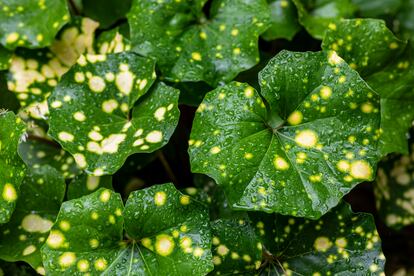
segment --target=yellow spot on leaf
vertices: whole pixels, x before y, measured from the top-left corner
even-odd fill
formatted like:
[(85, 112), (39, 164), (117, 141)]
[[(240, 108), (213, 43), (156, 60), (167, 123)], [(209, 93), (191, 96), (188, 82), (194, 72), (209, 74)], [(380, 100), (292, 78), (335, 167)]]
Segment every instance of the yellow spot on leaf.
[(74, 140), (74, 136), (71, 134), (67, 132), (60, 132), (58, 135), (58, 137), (61, 141), (66, 142), (72, 142)]
[(163, 136), (162, 132), (158, 131), (159, 130), (156, 130), (149, 132), (145, 138), (146, 141), (150, 143), (158, 143), (162, 141), (163, 137)]
[(193, 52), (192, 55), (191, 54), (193, 60), (200, 61), (202, 60), (202, 58), (201, 54), (197, 52)]
[(155, 205), (160, 206), (164, 205), (166, 201), (167, 197), (167, 194), (165, 192), (161, 191), (160, 191), (155, 194), (154, 199)]
[(222, 150), (217, 146), (215, 146), (211, 148), (210, 151), (211, 154), (217, 154)]
[(76, 257), (75, 253), (71, 252), (65, 252), (60, 256), (58, 261), (61, 266), (66, 268), (71, 266), (76, 261)]
[(104, 202), (108, 202), (111, 196), (111, 195), (110, 191), (106, 190), (105, 190), (103, 191), (102, 191), (99, 197), (100, 201), (106, 203)]
[(290, 125), (297, 125), (301, 123), (303, 119), (303, 115), (302, 112), (298, 111), (295, 111), (291, 113), (287, 120)]
[(324, 236), (317, 238), (314, 243), (314, 247), (317, 251), (321, 252), (325, 252), (332, 246), (332, 242), (326, 237), (322, 237)]
[(172, 253), (175, 246), (175, 244), (172, 237), (168, 235), (164, 234), (159, 234), (161, 235), (156, 236), (155, 249), (157, 253), (158, 254), (162, 256), (167, 256), (171, 254)]
[(318, 138), (317, 134), (313, 131), (308, 129), (309, 130), (305, 130), (299, 131), (295, 138), (295, 141), (299, 146), (307, 148), (311, 148), (315, 146), (318, 140)]
[(283, 158), (277, 155), (274, 158), (273, 163), (276, 169), (279, 170), (287, 170), (289, 167), (290, 166), (288, 162)]
[(358, 160), (351, 163), (350, 172), (351, 176), (358, 179), (368, 180), (372, 178), (373, 172), (373, 170), (369, 163), (363, 160)]
[(17, 198), (17, 193), (13, 185), (9, 183), (6, 183), (4, 186), (2, 194), (3, 199), (7, 201), (8, 202), (12, 202), (16, 200)]
[(332, 94), (332, 89), (328, 86), (323, 86), (320, 91), (320, 94), (321, 98), (326, 99), (330, 98)]

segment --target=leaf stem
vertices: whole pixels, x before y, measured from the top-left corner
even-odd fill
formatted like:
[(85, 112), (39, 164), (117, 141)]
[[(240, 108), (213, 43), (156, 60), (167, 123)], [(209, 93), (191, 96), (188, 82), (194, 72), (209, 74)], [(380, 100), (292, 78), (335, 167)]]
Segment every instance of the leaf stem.
[(178, 184), (178, 181), (169, 164), (162, 151), (158, 151), (157, 154), (157, 156), (161, 162), (164, 168), (170, 179), (174, 184)]

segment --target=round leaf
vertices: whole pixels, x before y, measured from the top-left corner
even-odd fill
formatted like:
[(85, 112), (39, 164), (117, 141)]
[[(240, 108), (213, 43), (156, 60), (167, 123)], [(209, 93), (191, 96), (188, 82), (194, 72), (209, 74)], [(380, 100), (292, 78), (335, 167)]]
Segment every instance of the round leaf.
[(220, 82), (227, 82), (233, 79), (237, 74), (254, 66), (259, 61), (258, 48), (258, 37), (269, 27), (269, 9), (265, 0), (252, 1), (246, 0), (215, 0), (211, 5), (208, 18), (203, 14), (202, 9), (207, 0), (165, 1), (146, 0), (142, 1), (135, 0), (128, 15), (133, 50), (143, 55), (154, 57), (163, 74), (170, 80), (191, 81), (204, 81), (213, 86)]
[(247, 84), (233, 83), (216, 89), (208, 93), (197, 111), (191, 135), (189, 152), (193, 172), (204, 173), (212, 177), (225, 191), (231, 206), (236, 209), (257, 210), (317, 218), (339, 203), (341, 197), (362, 181), (373, 179), (377, 157), (376, 153), (380, 119), (378, 96), (368, 86), (335, 52), (299, 53), (283, 51), (270, 61), (260, 74), (261, 93), (266, 101), (265, 104), (257, 92)]
[[(179, 116), (178, 103), (179, 91), (160, 83), (147, 93), (155, 78), (154, 64), (151, 59), (143, 58), (131, 52), (124, 52), (115, 54), (103, 55), (91, 55), (81, 56), (77, 65), (73, 66), (69, 72), (65, 74), (49, 99), (50, 113), (50, 125), (49, 134), (73, 155), (78, 165), (88, 173), (99, 176), (105, 174), (114, 174), (122, 165), (128, 156), (140, 152), (151, 152), (161, 147), (167, 143), (177, 124)], [(140, 100), (134, 107), (135, 101)]]

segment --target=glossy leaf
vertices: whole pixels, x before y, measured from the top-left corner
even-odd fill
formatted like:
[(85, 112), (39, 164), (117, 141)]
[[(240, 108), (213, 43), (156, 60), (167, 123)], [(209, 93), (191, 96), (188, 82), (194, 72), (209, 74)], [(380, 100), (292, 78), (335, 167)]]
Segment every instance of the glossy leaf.
[(40, 139), (36, 140), (37, 136), (33, 136), (35, 137), (30, 137), (25, 141), (20, 144), (18, 150), (19, 154), (27, 166), (33, 168), (37, 169), (44, 165), (48, 165), (54, 168), (60, 172), (65, 178), (73, 178), (80, 173), (80, 169), (77, 165), (73, 157), (68, 153), (59, 147), (59, 145), (50, 140), (46, 140), (49, 138)]
[(291, 0), (268, 0), (270, 10), (271, 14), (270, 19), (271, 25), (262, 36), (265, 40), (272, 40), (280, 38), (291, 40), (296, 33), (300, 30), (300, 25), (298, 21), (297, 9)]
[(251, 275), (254, 271), (260, 267), (262, 256), (262, 245), (252, 226), (248, 220), (221, 219), (215, 221), (211, 224), (213, 239), (212, 237), (213, 245), (212, 249), (213, 253), (213, 261), (215, 268), (211, 275), (232, 275), (236, 274)]
[(82, 0), (82, 5), (83, 13), (87, 16), (99, 22), (102, 28), (107, 28), (116, 23), (119, 19), (125, 18), (126, 14), (130, 10), (132, 0), (124, 0), (120, 1), (112, 0), (101, 0), (98, 6), (96, 0)]
[(330, 29), (335, 29), (336, 25), (336, 22), (343, 18), (352, 18), (356, 7), (353, 4), (351, 0), (292, 0), (295, 4), (298, 10), (299, 21), (312, 36), (318, 39), (322, 39), (326, 31)]
[(71, 23), (66, 25), (58, 35), (50, 47), (42, 49), (34, 50), (18, 48), (12, 58), (10, 69), (8, 75), (8, 87), (10, 91), (16, 93), (21, 105), (31, 118), (38, 119), (45, 119), (49, 112), (47, 104), (47, 99), (59, 81), (61, 76), (68, 71), (70, 67), (74, 64), (80, 55), (86, 53), (94, 53), (93, 45), (95, 28), (99, 27), (97, 23), (87, 18), (75, 18)]
[(257, 210), (315, 218), (319, 217), (337, 204), (343, 195), (347, 193), (360, 182), (373, 179), (377, 157), (376, 153), (380, 119), (378, 96), (368, 86), (335, 52), (301, 53), (282, 51), (259, 73), (261, 93), (266, 103), (253, 88), (245, 84), (233, 82), (208, 93), (197, 111), (189, 143), (189, 151), (192, 171), (209, 175), (223, 188), (232, 207), (236, 209)]
[[(121, 198), (115, 193), (107, 189), (101, 189), (87, 196), (69, 201), (63, 204), (57, 220), (42, 252), (47, 275), (73, 274), (77, 275), (83, 273), (117, 275), (204, 275), (212, 269), (211, 254), (211, 238), (207, 211), (203, 206), (177, 191), (172, 184), (164, 184), (137, 191), (131, 194), (124, 209)], [(66, 230), (58, 226), (63, 224), (72, 226)], [(124, 222), (126, 234), (125, 241), (123, 235)]]
[[(69, 13), (65, 0), (44, 0), (40, 1), (24, 0), (14, 1), (16, 0), (0, 0), (0, 41), (6, 48), (13, 49), (17, 47), (38, 48), (49, 46), (52, 42), (59, 29), (69, 20)], [(47, 11), (47, 16), (44, 15)]]
[(381, 250), (381, 244), (372, 215), (363, 213), (352, 213), (349, 205), (343, 203), (321, 218), (315, 221), (278, 215), (259, 213), (252, 213), (251, 219), (255, 222), (256, 230), (262, 241), (266, 266), (262, 266), (260, 275), (277, 275), (281, 274), (292, 275), (384, 275), (384, 268), (385, 258)]
[(368, 83), (381, 97), (381, 128), (382, 132), (380, 142), (380, 149), (381, 156), (391, 152), (396, 152), (407, 153), (407, 143), (406, 138), (407, 132), (414, 118), (414, 59), (412, 53), (413, 49), (410, 45), (406, 46), (406, 42), (400, 40), (393, 35), (391, 31), (387, 29), (383, 21), (371, 19), (344, 20), (337, 24), (337, 30), (327, 32), (323, 42), (323, 48), (328, 49), (336, 49), (341, 56), (363, 75)]
[[(151, 59), (143, 58), (131, 52), (124, 52), (119, 54), (81, 56), (77, 63), (62, 79), (49, 99), (50, 113), (50, 125), (49, 134), (74, 156), (78, 166), (82, 168), (89, 174), (93, 174), (97, 176), (115, 173), (122, 165), (128, 156), (140, 152), (151, 152), (161, 147), (167, 143), (177, 124), (179, 116), (178, 103), (179, 92), (163, 83), (156, 84), (153, 89), (147, 93), (155, 79), (154, 64)], [(135, 102), (140, 100), (134, 108)]]
[(9, 261), (24, 261), (29, 263), (39, 274), (45, 274), (40, 253), (40, 249), (43, 245), (55, 220), (64, 197), (66, 185), (64, 179), (56, 170), (49, 166), (44, 166), (37, 169), (31, 169), (23, 181), (21, 188), (21, 193), (16, 205), (16, 209), (8, 223), (1, 226), (0, 233), (0, 258)]
[(126, 37), (124, 29), (129, 26), (122, 25), (121, 27), (118, 27), (100, 34), (96, 42), (97, 53), (104, 54), (117, 53), (130, 50), (131, 46), (130, 40)]
[(374, 188), (376, 203), (377, 208), (381, 217), (386, 224), (390, 227), (398, 230), (405, 226), (414, 224), (414, 180), (413, 176), (414, 168), (414, 156), (413, 152), (414, 148), (412, 144), (411, 146), (410, 155), (406, 156), (397, 155), (391, 156), (384, 160), (378, 170), (377, 177)]
[(67, 197), (69, 200), (81, 197), (92, 193), (97, 190), (101, 188), (113, 189), (112, 186), (112, 176), (96, 176), (88, 175), (84, 173), (75, 177), (68, 186)]
[(11, 112), (0, 112), (0, 190), (1, 194), (0, 201), (0, 224), (8, 222), (15, 208), (21, 184), (26, 172), (26, 167), (17, 152), (18, 145), (25, 132), (25, 126), (21, 119), (17, 117)]
[(258, 37), (269, 27), (269, 9), (265, 0), (250, 1), (246, 0), (216, 0), (212, 2), (208, 17), (201, 11), (207, 0), (163, 1), (148, 0), (142, 1), (135, 0), (128, 15), (133, 50), (143, 55), (154, 57), (163, 74), (170, 80), (189, 81), (204, 81), (213, 86), (221, 82), (227, 82), (233, 79), (237, 74), (254, 66), (259, 61), (258, 48)]

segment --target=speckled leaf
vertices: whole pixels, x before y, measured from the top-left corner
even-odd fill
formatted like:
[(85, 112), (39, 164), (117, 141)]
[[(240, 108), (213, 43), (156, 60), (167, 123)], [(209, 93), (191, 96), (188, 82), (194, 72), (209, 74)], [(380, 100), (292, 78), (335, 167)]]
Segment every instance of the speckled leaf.
[(113, 189), (112, 186), (112, 176), (94, 176), (85, 174), (81, 174), (76, 177), (72, 180), (68, 186), (67, 197), (69, 200), (81, 197), (92, 193), (97, 190), (101, 188)]
[(29, 263), (39, 273), (44, 275), (44, 270), (41, 257), (40, 250), (44, 243), (55, 220), (64, 197), (66, 185), (64, 179), (59, 172), (49, 166), (44, 166), (37, 169), (31, 169), (26, 176), (22, 183), (20, 196), (17, 202), (16, 209), (8, 223), (1, 226), (0, 231), (0, 258), (9, 261), (24, 261)]
[(326, 30), (331, 29), (335, 29), (335, 23), (339, 20), (343, 18), (348, 18), (352, 17), (356, 7), (353, 5), (351, 0), (292, 0), (295, 4), (298, 10), (299, 21), (312, 36), (318, 39), (322, 39), (324, 35)]
[(16, 93), (21, 105), (31, 118), (38, 119), (45, 119), (48, 113), (47, 99), (63, 74), (73, 65), (81, 54), (86, 53), (94, 53), (93, 45), (95, 28), (99, 27), (97, 23), (87, 18), (75, 18), (71, 23), (66, 25), (58, 35), (50, 47), (42, 49), (34, 50), (21, 48), (17, 49), (12, 58), (10, 69), (8, 75), (8, 87), (10, 91)]
[(16, 202), (21, 184), (26, 172), (26, 167), (17, 152), (18, 145), (25, 131), (25, 127), (20, 118), (17, 117), (11, 112), (2, 113), (0, 110), (0, 190), (1, 194), (0, 201), (0, 224), (8, 222), (15, 208)]
[(242, 220), (221, 219), (211, 222), (213, 247), (212, 246), (213, 256), (213, 261), (215, 268), (211, 275), (234, 275), (236, 274), (251, 275), (256, 269), (260, 268), (262, 256), (262, 245), (254, 229), (247, 220)]
[(5, 70), (9, 68), (10, 63), (12, 55), (12, 52), (0, 45), (0, 71), (3, 70)]
[[(161, 83), (156, 84), (151, 91), (147, 93), (155, 79), (154, 63), (151, 59), (143, 58), (132, 52), (125, 52), (115, 54), (81, 56), (77, 65), (73, 66), (69, 72), (65, 74), (49, 99), (50, 113), (50, 125), (49, 134), (74, 156), (78, 165), (88, 173), (99, 176), (105, 174), (114, 174), (122, 165), (128, 156), (140, 152), (151, 152), (161, 147), (167, 143), (178, 122), (179, 114), (178, 105), (179, 91)], [(140, 100), (134, 107), (135, 101)]]
[(414, 145), (411, 143), (410, 155), (406, 156), (397, 155), (389, 156), (381, 163), (377, 173), (377, 176), (374, 188), (376, 203), (377, 208), (381, 217), (386, 224), (390, 227), (398, 230), (405, 226), (414, 224), (414, 156)]
[[(63, 204), (56, 223), (51, 232), (43, 251), (43, 258), (47, 275), (61, 275), (62, 272), (73, 275), (79, 275), (83, 272), (89, 272), (93, 275), (102, 273), (106, 275), (204, 275), (212, 269), (211, 242), (209, 222), (207, 210), (201, 205), (189, 197), (178, 192), (172, 184), (163, 184), (134, 192), (130, 195), (124, 210), (121, 198), (111, 190), (101, 189), (87, 196), (69, 201)], [(63, 224), (72, 226), (66, 231), (58, 226)], [(125, 221), (126, 240), (123, 240), (123, 227)]]
[(73, 178), (81, 172), (74, 159), (69, 153), (60, 148), (60, 146), (52, 141), (45, 138), (37, 140), (33, 137), (29, 137), (27, 140), (19, 144), (18, 152), (27, 166), (35, 169), (45, 165), (49, 165), (57, 170), (66, 178)]
[(204, 81), (214, 86), (220, 82), (227, 82), (231, 80), (239, 73), (252, 67), (259, 61), (258, 48), (258, 36), (264, 32), (269, 26), (269, 10), (266, 0), (251, 1), (247, 0), (214, 0), (211, 5), (208, 18), (203, 14), (202, 9), (207, 0), (163, 1), (148, 0), (142, 1), (135, 0), (128, 16), (131, 32), (131, 39), (134, 51), (146, 56), (157, 58), (157, 64), (165, 76), (170, 80), (191, 81)]
[(296, 33), (300, 30), (300, 25), (298, 21), (297, 9), (291, 0), (266, 0), (268, 1), (271, 13), (270, 19), (271, 25), (267, 30), (262, 36), (265, 40), (272, 40), (280, 38), (291, 40)]
[(368, 83), (381, 97), (381, 126), (382, 132), (380, 142), (380, 152), (383, 156), (391, 152), (396, 152), (407, 153), (407, 143), (406, 138), (407, 132), (414, 118), (414, 69), (413, 48), (397, 38), (387, 28), (384, 22), (380, 20), (370, 19), (359, 19), (355, 20), (344, 20), (337, 24), (337, 31), (328, 31), (323, 42), (323, 48), (328, 49), (334, 49), (354, 68), (362, 74)]
[(258, 235), (261, 237), (264, 251), (265, 266), (261, 268), (261, 275), (352, 275), (384, 275), (384, 268), (385, 258), (381, 250), (381, 244), (372, 215), (363, 213), (353, 213), (348, 204), (343, 203), (317, 221), (313, 221), (285, 216), (260, 213), (254, 213), (251, 217), (255, 224)]
[(382, 69), (404, 50), (406, 42), (398, 39), (387, 27), (384, 21), (377, 19), (349, 19), (337, 22), (336, 27), (327, 31), (322, 44), (323, 49), (336, 51), (341, 57), (349, 63), (351, 67), (359, 72), (363, 78), (368, 76)]
[(114, 0), (100, 0), (98, 5), (95, 0), (82, 0), (83, 13), (87, 16), (99, 22), (101, 28), (107, 28), (114, 24), (119, 20), (125, 18), (126, 14), (129, 10), (131, 6), (132, 0), (124, 0), (120, 1)]
[(248, 85), (234, 82), (208, 93), (197, 111), (191, 135), (189, 152), (191, 161), (192, 171), (209, 175), (223, 188), (232, 207), (238, 209), (263, 211), (317, 218), (336, 205), (344, 194), (348, 193), (354, 186), (363, 181), (373, 179), (375, 166), (377, 161), (377, 146), (380, 118), (378, 97), (357, 74), (334, 52), (301, 53), (282, 51), (268, 63), (259, 75), (261, 90), (265, 103), (256, 91)]
[(0, 0), (0, 41), (6, 48), (13, 49), (17, 47), (38, 48), (44, 47), (50, 45), (59, 29), (69, 20), (69, 13), (65, 0), (42, 0), (38, 1), (28, 0)]
[(125, 30), (129, 26), (125, 24), (120, 27), (115, 28), (105, 32), (101, 33), (98, 38), (95, 46), (97, 50), (97, 53), (101, 54), (120, 53), (118, 52), (128, 51), (131, 49), (131, 45), (130, 40), (126, 37), (124, 28)]

